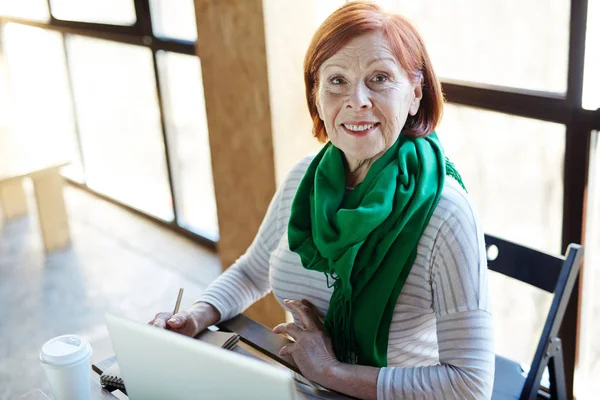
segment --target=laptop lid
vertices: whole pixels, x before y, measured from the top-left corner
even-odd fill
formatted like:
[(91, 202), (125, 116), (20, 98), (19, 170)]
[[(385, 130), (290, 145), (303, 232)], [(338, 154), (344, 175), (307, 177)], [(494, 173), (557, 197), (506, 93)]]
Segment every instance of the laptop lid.
[(167, 399), (178, 400), (201, 399), (272, 399), (291, 400), (295, 399), (295, 387), (291, 373), (263, 362), (174, 333), (107, 313), (106, 320), (109, 332), (130, 400), (162, 400)]

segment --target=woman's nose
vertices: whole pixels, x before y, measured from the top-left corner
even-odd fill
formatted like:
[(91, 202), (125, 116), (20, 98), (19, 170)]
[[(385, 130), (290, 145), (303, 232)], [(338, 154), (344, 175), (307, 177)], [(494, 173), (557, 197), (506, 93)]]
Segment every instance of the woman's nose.
[(363, 84), (358, 84), (353, 87), (353, 89), (349, 96), (346, 107), (349, 108), (358, 110), (359, 109), (369, 109), (372, 105), (369, 95), (369, 89)]

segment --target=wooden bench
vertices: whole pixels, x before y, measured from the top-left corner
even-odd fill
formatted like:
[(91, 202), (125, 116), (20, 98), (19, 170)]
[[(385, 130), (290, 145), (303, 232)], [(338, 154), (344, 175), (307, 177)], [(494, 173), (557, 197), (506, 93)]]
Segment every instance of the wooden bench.
[(24, 179), (31, 179), (33, 183), (41, 233), (45, 250), (51, 251), (63, 248), (70, 243), (70, 236), (68, 221), (63, 192), (64, 179), (60, 172), (61, 168), (69, 163), (65, 162), (52, 162), (42, 161), (33, 157), (26, 157), (4, 154), (0, 155), (0, 207), (5, 220), (26, 215), (28, 211), (26, 196), (23, 186)]

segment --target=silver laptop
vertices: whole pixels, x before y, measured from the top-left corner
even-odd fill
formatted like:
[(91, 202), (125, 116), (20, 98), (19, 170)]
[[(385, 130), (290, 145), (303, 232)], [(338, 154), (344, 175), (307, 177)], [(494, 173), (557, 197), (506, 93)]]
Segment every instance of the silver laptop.
[(111, 314), (106, 314), (106, 322), (130, 400), (178, 400), (201, 399), (270, 399), (293, 400), (296, 394), (292, 373), (257, 360), (226, 350), (168, 331), (159, 329)]

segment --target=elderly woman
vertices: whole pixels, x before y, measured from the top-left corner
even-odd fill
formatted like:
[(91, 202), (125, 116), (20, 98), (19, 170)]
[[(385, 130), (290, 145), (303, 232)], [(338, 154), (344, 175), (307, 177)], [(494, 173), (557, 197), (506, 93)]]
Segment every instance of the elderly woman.
[(494, 369), (492, 321), (488, 299), (485, 250), (482, 231), (458, 173), (447, 159), (434, 130), (442, 116), (443, 96), (421, 37), (410, 23), (401, 16), (386, 13), (373, 3), (350, 2), (331, 14), (314, 35), (305, 59), (306, 96), (316, 139), (326, 143), (318, 155), (305, 158), (295, 165), (274, 196), (257, 235), (247, 252), (216, 280), (191, 308), (174, 316), (159, 312), (152, 323), (191, 336), (213, 324), (233, 317), (270, 291), (293, 313), (296, 322), (277, 326), (273, 332), (287, 334), (296, 340), (280, 350), (292, 356), (304, 376), (328, 388), (360, 398), (483, 399), (491, 397)]

